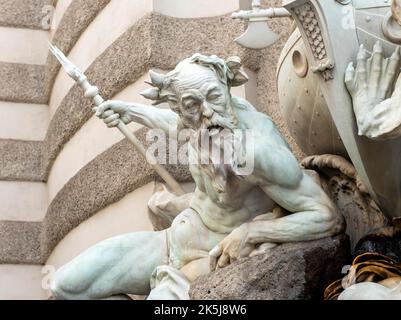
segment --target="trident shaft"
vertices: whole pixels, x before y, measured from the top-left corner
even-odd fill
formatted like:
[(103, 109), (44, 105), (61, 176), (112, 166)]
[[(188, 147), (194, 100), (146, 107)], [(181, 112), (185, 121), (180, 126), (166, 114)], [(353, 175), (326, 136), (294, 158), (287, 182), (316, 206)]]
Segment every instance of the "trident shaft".
[[(105, 101), (99, 94), (99, 91), (97, 87), (91, 85), (82, 71), (75, 66), (57, 47), (49, 43), (50, 50), (63, 67), (67, 74), (79, 84), (84, 91), (87, 98), (92, 98), (97, 108)], [(149, 154), (147, 154), (145, 148), (138, 139), (121, 120), (117, 127), (122, 133), (134, 146), (141, 154), (151, 162), (153, 168), (161, 177), (176, 195), (183, 195), (185, 193), (181, 186), (165, 168), (160, 165), (156, 164), (156, 159)]]

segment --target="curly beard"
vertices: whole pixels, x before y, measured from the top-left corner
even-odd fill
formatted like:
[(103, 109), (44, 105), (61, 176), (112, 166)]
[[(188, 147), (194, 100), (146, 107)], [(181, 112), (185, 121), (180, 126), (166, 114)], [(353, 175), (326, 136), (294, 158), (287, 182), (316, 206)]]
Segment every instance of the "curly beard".
[(236, 176), (234, 168), (235, 164), (234, 158), (235, 156), (235, 137), (234, 130), (236, 126), (236, 120), (232, 117), (225, 117), (216, 113), (210, 120), (206, 119), (203, 123), (201, 128), (196, 132), (194, 145), (198, 155), (198, 164), (202, 169), (211, 179), (213, 186), (217, 192), (224, 192), (231, 178)]

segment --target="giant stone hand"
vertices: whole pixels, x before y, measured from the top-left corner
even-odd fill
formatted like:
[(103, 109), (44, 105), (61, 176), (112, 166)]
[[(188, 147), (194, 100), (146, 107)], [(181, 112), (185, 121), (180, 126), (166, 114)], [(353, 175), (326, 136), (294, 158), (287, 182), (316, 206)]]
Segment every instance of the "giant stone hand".
[(382, 44), (378, 41), (374, 47), (371, 57), (362, 44), (358, 53), (356, 70), (351, 62), (346, 71), (345, 82), (353, 100), (353, 105), (359, 131), (359, 135), (363, 135), (371, 139), (380, 140), (394, 139), (401, 136), (401, 81), (400, 68), (401, 62), (400, 47), (398, 47), (390, 58), (385, 58), (383, 52)]

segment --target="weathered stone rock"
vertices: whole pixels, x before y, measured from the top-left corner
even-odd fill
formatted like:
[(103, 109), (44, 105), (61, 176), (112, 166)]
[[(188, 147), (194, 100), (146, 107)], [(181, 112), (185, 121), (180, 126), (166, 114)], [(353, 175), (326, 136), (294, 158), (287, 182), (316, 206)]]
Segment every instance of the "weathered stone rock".
[(273, 249), (268, 253), (250, 258), (242, 259), (225, 268), (200, 278), (192, 284), (190, 292), (191, 299), (203, 299), (210, 300), (214, 299), (233, 300), (241, 299), (246, 300), (287, 300), (322, 299), (325, 287), (333, 281), (341, 277), (341, 270), (348, 260), (350, 247), (348, 238), (345, 234), (337, 237), (308, 242), (283, 244)]

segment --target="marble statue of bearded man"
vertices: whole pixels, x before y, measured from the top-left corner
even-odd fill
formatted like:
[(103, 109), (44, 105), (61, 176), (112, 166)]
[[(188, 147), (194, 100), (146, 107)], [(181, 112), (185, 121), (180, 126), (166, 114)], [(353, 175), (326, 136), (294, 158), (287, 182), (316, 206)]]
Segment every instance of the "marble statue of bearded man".
[[(237, 56), (224, 61), (219, 57), (196, 54), (177, 65), (174, 70), (165, 75), (151, 72), (151, 89), (143, 94), (157, 103), (167, 102), (171, 109), (165, 109), (133, 103), (118, 101), (105, 101), (97, 110), (97, 114), (110, 127), (118, 126), (120, 120), (127, 124), (133, 121), (153, 129), (163, 130), (167, 135), (178, 130), (185, 129), (190, 131), (188, 151), (190, 163), (189, 168), (196, 185), (195, 193), (186, 196), (187, 204), (176, 217), (168, 230), (127, 234), (104, 241), (91, 248), (57, 271), (51, 286), (52, 295), (59, 299), (100, 299), (119, 294), (148, 295), (148, 299), (188, 299), (189, 284), (198, 277), (218, 268), (222, 268), (240, 258), (254, 254), (281, 243), (313, 240), (336, 235), (344, 231), (344, 220), (318, 183), (302, 170), (286, 142), (270, 118), (257, 110), (246, 100), (231, 95), (230, 88), (244, 84), (248, 80)], [(215, 136), (234, 137), (237, 130), (250, 132), (250, 140), (233, 149), (232, 161), (220, 163), (220, 158), (209, 157), (209, 161), (195, 161), (203, 158), (200, 140)], [(240, 169), (245, 166), (240, 156), (249, 142), (255, 146), (252, 156), (253, 170), (244, 174)], [(277, 206), (286, 210), (274, 210)]]

